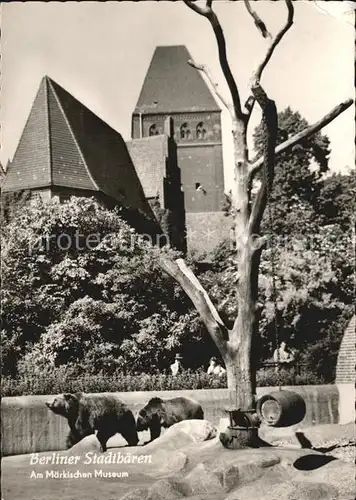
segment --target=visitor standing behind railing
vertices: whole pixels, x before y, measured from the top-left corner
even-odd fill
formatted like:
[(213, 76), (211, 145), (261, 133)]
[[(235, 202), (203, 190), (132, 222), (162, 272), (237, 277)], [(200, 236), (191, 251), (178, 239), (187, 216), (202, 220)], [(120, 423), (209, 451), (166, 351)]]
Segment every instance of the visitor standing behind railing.
[(285, 368), (287, 367), (291, 367), (295, 360), (295, 355), (288, 347), (285, 341), (281, 342), (281, 343), (279, 348), (275, 350), (273, 355), (273, 359), (276, 364), (275, 368), (275, 372), (278, 372), (280, 366), (281, 367)]
[(210, 363), (207, 372), (208, 375), (216, 375), (220, 377), (226, 373), (226, 371), (221, 365), (218, 361), (216, 357), (212, 357), (210, 360)]
[(181, 355), (180, 354), (176, 354), (174, 363), (170, 365), (170, 368), (172, 376), (176, 376), (183, 371), (183, 369), (181, 361), (183, 359)]

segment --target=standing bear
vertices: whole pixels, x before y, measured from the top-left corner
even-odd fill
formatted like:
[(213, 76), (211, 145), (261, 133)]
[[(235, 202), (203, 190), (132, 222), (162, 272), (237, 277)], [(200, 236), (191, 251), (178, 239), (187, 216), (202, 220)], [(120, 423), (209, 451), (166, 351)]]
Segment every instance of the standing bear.
[(56, 397), (51, 402), (46, 402), (46, 406), (56, 414), (66, 417), (70, 428), (70, 432), (67, 438), (67, 448), (69, 448), (88, 435), (93, 434), (97, 430), (97, 437), (100, 443), (101, 451), (106, 451), (106, 444), (109, 438), (119, 432), (130, 445), (135, 446), (139, 441), (136, 429), (136, 425), (134, 417), (132, 413), (124, 402), (116, 396), (111, 394), (91, 395), (82, 393), (70, 394), (67, 393)]
[(150, 430), (151, 437), (151, 441), (159, 437), (161, 432), (161, 427), (167, 428), (180, 421), (192, 419), (204, 419), (204, 413), (200, 404), (192, 399), (184, 397), (180, 397), (164, 400), (158, 397), (151, 398), (146, 406), (139, 411), (137, 418), (136, 426), (138, 431)]

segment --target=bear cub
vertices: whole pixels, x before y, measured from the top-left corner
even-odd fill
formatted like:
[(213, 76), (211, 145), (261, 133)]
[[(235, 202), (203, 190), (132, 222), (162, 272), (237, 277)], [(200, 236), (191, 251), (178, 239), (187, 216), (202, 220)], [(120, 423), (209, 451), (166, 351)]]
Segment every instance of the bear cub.
[(150, 429), (151, 441), (159, 437), (161, 432), (161, 427), (167, 428), (180, 421), (192, 419), (204, 419), (204, 413), (200, 404), (191, 398), (180, 397), (164, 400), (158, 397), (150, 399), (146, 406), (139, 411), (136, 424), (137, 431), (142, 431)]
[(70, 432), (67, 438), (67, 448), (69, 448), (88, 435), (94, 434), (97, 429), (97, 437), (100, 443), (101, 451), (105, 452), (107, 448), (106, 444), (109, 438), (119, 432), (130, 445), (135, 446), (139, 441), (136, 429), (135, 419), (132, 413), (124, 402), (116, 396), (111, 394), (97, 395), (96, 394), (90, 395), (83, 393), (71, 394), (67, 393), (56, 397), (50, 402), (46, 402), (46, 406), (56, 414), (66, 417), (70, 428)]

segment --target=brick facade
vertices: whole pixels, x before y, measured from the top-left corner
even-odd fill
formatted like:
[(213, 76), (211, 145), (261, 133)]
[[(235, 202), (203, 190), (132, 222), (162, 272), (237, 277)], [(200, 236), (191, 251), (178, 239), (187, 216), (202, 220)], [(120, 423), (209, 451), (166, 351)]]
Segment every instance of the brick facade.
[(187, 213), (194, 212), (218, 212), (222, 210), (224, 198), (224, 189), (223, 166), (221, 145), (210, 144), (204, 145), (195, 145), (178, 147), (178, 163), (181, 169), (182, 183), (182, 188), (184, 193), (185, 205), (185, 209)]
[(355, 314), (350, 321), (346, 329), (341, 343), (337, 362), (335, 383), (355, 383), (355, 371), (356, 359), (355, 338), (356, 318)]
[[(182, 189), (184, 193), (184, 204), (186, 212), (206, 212), (221, 211), (224, 198), (224, 185), (223, 158), (221, 136), (220, 112), (177, 114), (166, 115), (162, 114), (156, 115), (133, 116), (133, 138), (138, 140), (141, 132), (143, 138), (148, 138), (150, 129), (154, 124), (156, 130), (163, 134), (165, 121), (170, 117), (173, 121), (174, 139), (177, 145), (178, 166), (180, 170)], [(190, 133), (190, 138), (181, 139), (181, 128), (185, 123)], [(150, 164), (151, 176), (160, 176), (159, 165)], [(147, 151), (146, 165), (154, 152)], [(200, 131), (204, 131), (205, 137), (196, 137)], [(196, 190), (201, 185), (201, 190)], [(141, 119), (141, 125), (138, 124)]]
[[(207, 142), (216, 142), (221, 143), (222, 138), (221, 131), (220, 111), (203, 112), (177, 113), (173, 112), (159, 113), (155, 114), (151, 113), (140, 114), (134, 113), (132, 119), (132, 138), (149, 137), (151, 127), (155, 125), (155, 129), (159, 135), (164, 133), (164, 128), (167, 117), (172, 117), (174, 125), (174, 132), (173, 136), (177, 143), (186, 142), (194, 142), (198, 141), (202, 143)], [(189, 129), (191, 134), (190, 139), (182, 141), (180, 135), (182, 125), (186, 123), (189, 125)], [(201, 123), (204, 124), (206, 132), (205, 139), (197, 137), (200, 127), (197, 126)]]
[[(200, 250), (204, 243), (200, 240), (204, 232), (200, 226), (203, 220), (209, 227), (209, 233), (214, 231), (214, 237), (206, 245), (210, 250), (224, 238), (229, 238), (229, 230), (226, 230), (226, 218), (222, 212), (224, 200), (224, 180), (220, 112), (214, 112), (184, 113), (133, 116), (132, 124), (133, 136), (133, 143), (141, 141), (153, 141), (154, 137), (149, 138), (151, 127), (155, 126), (155, 131), (162, 133), (167, 119), (171, 118), (173, 126), (173, 136), (176, 144), (180, 181), (184, 199), (185, 220), (187, 235), (187, 246), (189, 250)], [(163, 189), (159, 181), (160, 176), (163, 175), (159, 162), (151, 160), (153, 152), (146, 151), (145, 170), (150, 169), (149, 176), (154, 179), (157, 186), (157, 193), (161, 193)], [(128, 142), (128, 146), (140, 177), (140, 168), (135, 149)], [(169, 197), (161, 196), (165, 209), (169, 204)], [(181, 136), (183, 126), (185, 137)], [(189, 215), (193, 214), (201, 214), (194, 217)], [(192, 234), (201, 235), (193, 238)], [(138, 137), (142, 132), (142, 139)]]
[[(223, 239), (229, 237), (229, 230), (225, 228), (229, 224), (222, 210), (224, 201), (224, 178), (222, 144), (221, 112), (210, 90), (198, 71), (186, 63), (192, 57), (184, 46), (156, 47), (143, 84), (137, 104), (132, 116), (132, 139), (140, 139), (164, 132), (167, 119), (172, 121), (172, 136), (177, 146), (177, 163), (180, 171), (181, 187), (184, 198), (184, 208), (188, 250), (211, 249)], [(204, 242), (205, 231), (212, 235), (209, 242)], [(157, 170), (155, 164), (150, 167)], [(164, 199), (165, 205), (170, 200)]]
[[(175, 142), (169, 135), (165, 134), (128, 141), (127, 146), (131, 157), (134, 164), (146, 198), (149, 202), (159, 222), (171, 245), (180, 250), (186, 251), (185, 227), (184, 197), (181, 187), (181, 174), (177, 162), (177, 147)], [(164, 131), (170, 133), (170, 128), (167, 119), (164, 126)]]

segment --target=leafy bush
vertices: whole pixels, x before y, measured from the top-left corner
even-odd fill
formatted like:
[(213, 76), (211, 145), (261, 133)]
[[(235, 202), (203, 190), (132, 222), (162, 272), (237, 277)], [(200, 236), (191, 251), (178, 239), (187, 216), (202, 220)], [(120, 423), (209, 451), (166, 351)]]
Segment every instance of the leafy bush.
[[(70, 201), (61, 204), (54, 202), (44, 204), (40, 201), (30, 206), (23, 207), (18, 216), (7, 224), (2, 233), (2, 334), (3, 346), (2, 373), (8, 375), (39, 372), (44, 369), (75, 363), (83, 372), (91, 374), (102, 372), (109, 374), (126, 367), (148, 371), (157, 368), (163, 369), (185, 341), (192, 346), (201, 340), (201, 323), (186, 294), (158, 267), (157, 258), (162, 251), (175, 255), (172, 251), (155, 249), (144, 243), (120, 216), (120, 211), (111, 211), (103, 207), (93, 199), (72, 197)], [(94, 238), (90, 246), (84, 242)]]
[[(336, 353), (342, 337), (345, 323), (352, 313), (354, 292), (354, 250), (352, 233), (343, 231), (337, 226), (326, 226), (321, 228), (314, 227), (314, 233), (274, 240), (273, 250), (275, 278), (277, 292), (276, 303), (272, 299), (272, 247), (268, 248), (262, 253), (259, 282), (259, 330), (260, 336), (257, 357), (259, 361), (268, 359), (272, 354), (276, 346), (276, 328), (280, 342), (284, 340), (296, 349), (299, 356), (308, 365), (311, 372), (316, 371), (315, 357), (305, 355), (317, 348), (318, 359), (322, 358), (324, 368), (318, 368), (318, 376), (330, 381), (336, 361)], [(220, 248), (212, 257), (212, 269), (200, 275), (200, 280), (212, 299), (219, 312), (229, 327), (233, 326), (233, 321), (237, 314), (236, 269), (233, 252), (226, 244)], [(328, 368), (330, 373), (325, 373)]]
[(324, 379), (308, 371), (305, 371), (299, 374), (292, 370), (281, 369), (279, 373), (277, 373), (271, 369), (263, 370), (265, 369), (259, 369), (256, 374), (256, 383), (258, 387), (276, 387), (280, 385), (282, 386), (305, 385), (314, 385), (326, 383)]
[[(196, 371), (186, 370), (175, 377), (159, 372), (149, 375), (145, 373), (128, 373), (116, 372), (109, 376), (104, 373), (98, 373), (94, 375), (84, 374), (75, 375), (78, 371), (77, 367), (71, 365), (63, 366), (32, 375), (26, 374), (16, 378), (2, 377), (1, 384), (1, 393), (2, 397), (9, 396), (57, 394), (65, 392), (76, 392), (80, 391), (89, 393), (112, 392), (119, 392), (179, 390), (214, 389), (227, 388), (226, 375), (220, 378), (209, 375), (201, 369)], [(282, 370), (279, 376), (272, 370), (258, 370), (257, 375), (257, 385), (261, 387), (268, 386), (275, 387), (280, 383), (284, 385), (311, 385), (324, 383), (324, 380), (311, 373), (304, 373), (300, 375), (296, 375), (286, 370)]]

